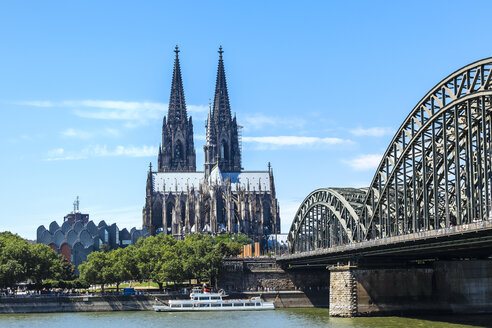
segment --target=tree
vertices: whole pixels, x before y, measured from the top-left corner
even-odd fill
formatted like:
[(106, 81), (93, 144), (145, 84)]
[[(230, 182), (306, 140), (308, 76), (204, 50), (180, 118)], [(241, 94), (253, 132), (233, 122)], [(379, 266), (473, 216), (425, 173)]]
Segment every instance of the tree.
[(59, 277), (62, 272), (63, 266), (60, 258), (55, 251), (48, 246), (41, 244), (28, 245), (30, 246), (30, 257), (28, 261), (27, 268), (27, 275), (36, 285), (40, 285), (44, 279), (53, 278)]
[(156, 236), (139, 239), (136, 245), (136, 252), (138, 272), (140, 279), (151, 280), (158, 284), (160, 290), (162, 290), (164, 282), (168, 281), (166, 274), (163, 270), (165, 259), (170, 256), (170, 251), (176, 243), (176, 239), (169, 235), (160, 234)]
[(0, 235), (0, 287), (13, 287), (18, 283), (27, 279), (27, 269), (29, 264), (30, 256), (29, 244), (20, 237), (9, 232), (2, 232)]
[(107, 271), (105, 275), (104, 270), (108, 267), (108, 263), (106, 253), (100, 252), (93, 252), (87, 256), (87, 261), (79, 265), (80, 278), (90, 284), (101, 284), (101, 289), (104, 293), (104, 285), (108, 276)]
[(75, 280), (75, 266), (68, 261), (64, 256), (60, 254), (59, 256), (61, 263), (61, 270), (57, 276), (56, 277), (56, 278), (61, 280), (70, 281)]
[(110, 283), (115, 283), (117, 288), (117, 292), (119, 292), (119, 286), (121, 282), (132, 279), (132, 273), (127, 263), (128, 258), (126, 255), (125, 249), (119, 248), (120, 249), (113, 250), (107, 253), (107, 266), (103, 270), (103, 278), (105, 282)]
[(225, 243), (236, 242), (240, 244), (241, 246), (246, 245), (253, 243), (253, 240), (250, 238), (245, 234), (232, 234), (234, 235), (226, 234), (222, 234), (215, 237), (215, 243), (217, 244), (221, 242)]

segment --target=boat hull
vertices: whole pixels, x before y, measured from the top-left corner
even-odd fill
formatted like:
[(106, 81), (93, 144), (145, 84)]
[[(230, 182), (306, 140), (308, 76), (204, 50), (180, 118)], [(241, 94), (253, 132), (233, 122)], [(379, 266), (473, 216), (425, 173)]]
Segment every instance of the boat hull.
[(222, 307), (186, 307), (178, 308), (180, 307), (161, 306), (157, 305), (153, 307), (156, 312), (192, 312), (211, 311), (209, 312), (216, 311), (252, 311), (271, 310), (275, 309), (273, 302), (263, 302), (261, 306), (244, 306)]

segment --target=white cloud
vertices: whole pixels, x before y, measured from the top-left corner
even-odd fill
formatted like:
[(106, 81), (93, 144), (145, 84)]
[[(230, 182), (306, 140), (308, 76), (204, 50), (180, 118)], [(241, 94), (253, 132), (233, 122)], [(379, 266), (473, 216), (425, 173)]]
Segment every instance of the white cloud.
[(118, 146), (112, 150), (108, 150), (106, 146), (100, 146), (98, 145), (92, 148), (92, 153), (96, 156), (100, 157), (113, 156), (141, 157), (145, 157), (156, 156), (158, 152), (158, 147), (152, 146), (147, 146), (145, 145), (140, 147), (128, 146), (129, 147), (122, 146)]
[(94, 132), (79, 129), (69, 128), (67, 129), (62, 131), (61, 134), (63, 137), (72, 138), (85, 139), (89, 139), (99, 135), (103, 136), (118, 137), (120, 134), (119, 130), (111, 128), (107, 128)]
[(61, 135), (65, 137), (75, 138), (84, 139), (88, 139), (93, 137), (95, 135), (94, 134), (87, 131), (74, 129), (73, 128), (69, 128), (61, 132)]
[(113, 149), (109, 149), (105, 144), (104, 146), (98, 145), (93, 145), (95, 146), (88, 147), (76, 152), (75, 151), (67, 152), (62, 148), (58, 148), (48, 151), (46, 161), (73, 160), (83, 159), (91, 157), (106, 157), (115, 156), (138, 157), (147, 157), (156, 156), (158, 152), (158, 147), (152, 146), (146, 146), (146, 145), (138, 147), (134, 146), (117, 146)]
[(361, 127), (354, 129), (350, 130), (350, 133), (356, 136), (364, 136), (379, 137), (387, 135), (392, 135), (395, 133), (394, 129), (386, 127), (382, 127), (362, 128)]
[(376, 169), (380, 163), (382, 158), (382, 155), (378, 154), (364, 154), (350, 160), (345, 160), (343, 161), (353, 168), (353, 169), (362, 171), (363, 170)]
[[(168, 110), (168, 104), (164, 103), (152, 102), (142, 101), (144, 102), (134, 102), (107, 100), (82, 100), (80, 101), (62, 101), (58, 102), (48, 101), (26, 101), (16, 102), (16, 104), (21, 105), (37, 107), (58, 107), (75, 108), (74, 114), (80, 117), (84, 118), (104, 120), (117, 120), (130, 121), (130, 125), (135, 126), (143, 124), (150, 120), (162, 118), (163, 114)], [(208, 106), (202, 105), (188, 105), (187, 108), (190, 113), (204, 113), (208, 111)]]
[(50, 161), (69, 160), (76, 160), (85, 158), (85, 155), (81, 154), (72, 153), (68, 153), (62, 148), (58, 148), (48, 151), (46, 161)]
[(246, 129), (258, 130), (262, 129), (266, 126), (280, 126), (284, 128), (301, 128), (305, 126), (306, 122), (303, 118), (294, 118), (278, 117), (266, 116), (262, 114), (248, 114), (241, 118)]
[(344, 139), (333, 137), (327, 137), (323, 138), (317, 137), (295, 136), (267, 136), (263, 137), (242, 137), (243, 142), (248, 142), (262, 144), (267, 144), (277, 146), (289, 146), (296, 145), (294, 146), (323, 144), (328, 145), (336, 145), (346, 143), (352, 143), (352, 141)]

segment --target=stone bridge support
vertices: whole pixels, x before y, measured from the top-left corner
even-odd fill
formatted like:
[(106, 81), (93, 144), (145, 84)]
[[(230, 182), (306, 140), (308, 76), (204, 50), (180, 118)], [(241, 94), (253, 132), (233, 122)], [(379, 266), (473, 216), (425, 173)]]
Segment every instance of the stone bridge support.
[(343, 317), (403, 313), (434, 314), (441, 313), (492, 313), (492, 260), (466, 260), (464, 261), (436, 261), (424, 266), (393, 268), (388, 267), (370, 268), (351, 266), (339, 266), (330, 268), (330, 294), (329, 298), (330, 315)]

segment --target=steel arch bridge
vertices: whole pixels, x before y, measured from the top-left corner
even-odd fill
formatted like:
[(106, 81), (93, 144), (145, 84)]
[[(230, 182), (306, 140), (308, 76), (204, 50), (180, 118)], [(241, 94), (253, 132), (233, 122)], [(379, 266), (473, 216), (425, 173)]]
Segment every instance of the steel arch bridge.
[(346, 188), (325, 188), (316, 190), (307, 196), (297, 211), (288, 236), (291, 253), (309, 251), (351, 243), (396, 236), (463, 225), (490, 217), (492, 186), (491, 160), (492, 144), (492, 57), (465, 66), (447, 77), (430, 90), (412, 110), (396, 133), (382, 158), (369, 188), (362, 189)]

